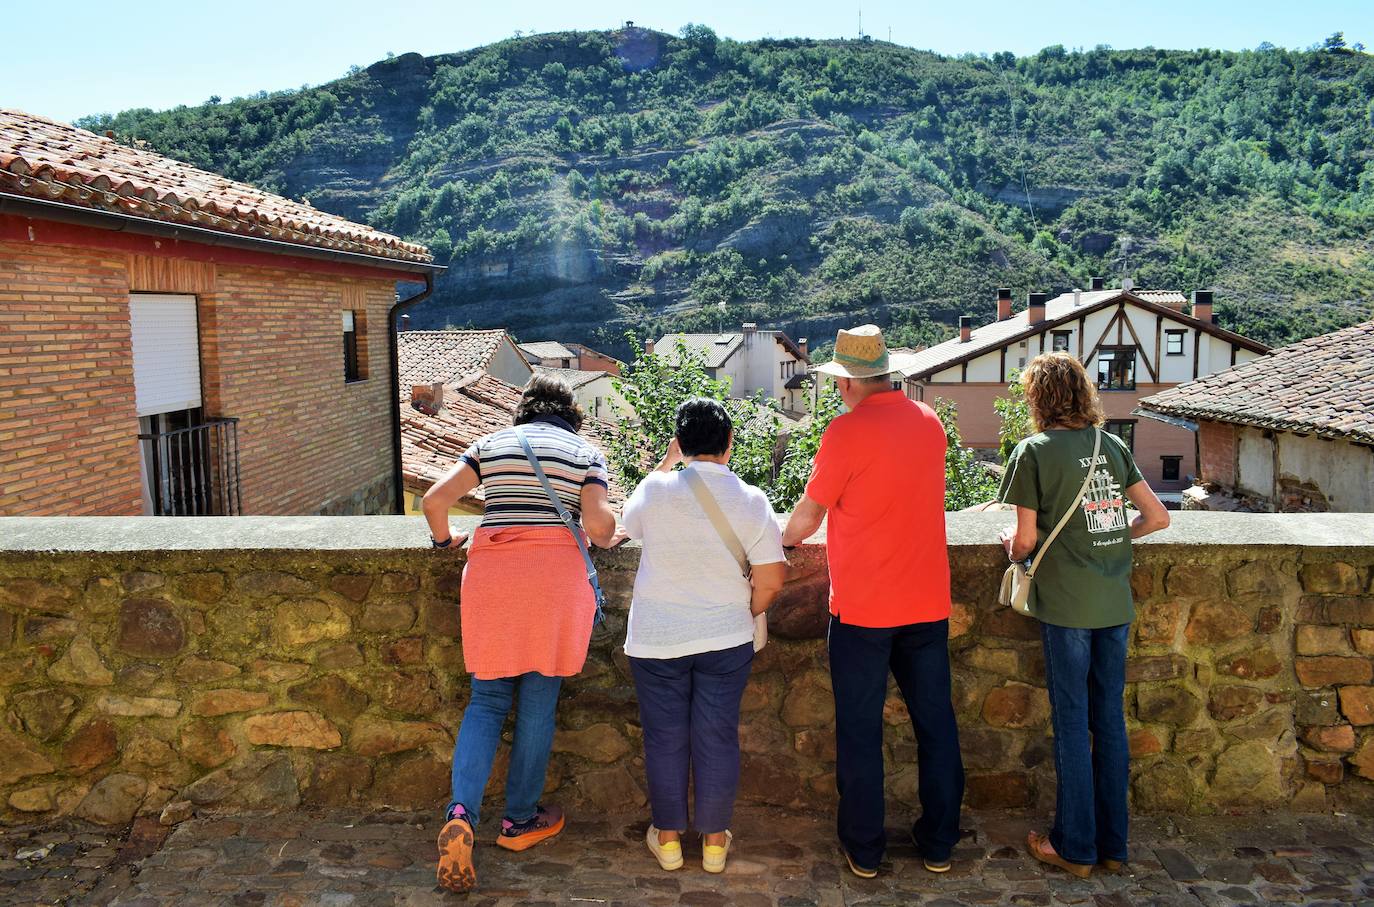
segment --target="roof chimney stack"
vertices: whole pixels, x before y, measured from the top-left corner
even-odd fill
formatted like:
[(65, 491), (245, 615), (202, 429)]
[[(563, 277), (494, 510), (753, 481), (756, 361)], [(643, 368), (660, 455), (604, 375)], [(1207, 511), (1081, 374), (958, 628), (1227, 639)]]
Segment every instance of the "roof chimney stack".
[(802, 336), (797, 342), (802, 358), (809, 358), (808, 342), (808, 338)]
[(1073, 306), (1076, 308), (1081, 305), (1081, 298), (1082, 292), (1081, 288), (1075, 287), (1072, 292), (1073, 298)]
[(1105, 289), (1105, 278), (1096, 276), (1091, 277), (1090, 288), (1093, 291), (1100, 291)]
[(1195, 290), (1193, 296), (1193, 306), (1192, 313), (1193, 317), (1206, 323), (1215, 323), (1213, 308), (1213, 292), (1209, 290)]
[(1121, 290), (1125, 293), (1130, 293), (1135, 287), (1133, 279), (1129, 277), (1124, 277), (1121, 281)]
[(643, 350), (646, 355), (650, 355), (654, 353), (655, 343), (652, 339), (645, 339), (643, 345)]
[(959, 317), (959, 335), (961, 343), (971, 342), (972, 316), (964, 315)]
[(1028, 293), (1028, 307), (1029, 323), (1033, 325), (1044, 321), (1046, 312), (1046, 304), (1048, 300), (1048, 293)]
[(1012, 292), (1011, 288), (997, 288), (997, 321), (1003, 321), (1009, 319), (1012, 314)]
[(412, 406), (417, 410), (428, 415), (434, 415), (438, 413), (443, 405), (444, 390), (442, 382), (437, 382), (427, 385), (412, 385)]
[(411, 316), (408, 314), (402, 314), (400, 320), (400, 331), (404, 332), (410, 330), (410, 320)]

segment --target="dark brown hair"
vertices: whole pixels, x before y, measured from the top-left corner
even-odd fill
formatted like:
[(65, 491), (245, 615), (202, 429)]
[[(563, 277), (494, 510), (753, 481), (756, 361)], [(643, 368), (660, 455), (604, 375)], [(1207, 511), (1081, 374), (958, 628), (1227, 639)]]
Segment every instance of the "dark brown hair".
[(546, 415), (560, 417), (569, 424), (574, 431), (579, 431), (583, 422), (583, 412), (577, 404), (570, 384), (562, 378), (554, 375), (535, 373), (525, 385), (514, 418), (514, 425), (521, 425), (532, 421), (537, 417)]
[(1078, 359), (1065, 351), (1037, 355), (1020, 375), (1032, 420), (1039, 431), (1054, 426), (1075, 429), (1101, 424), (1105, 418), (1097, 392), (1085, 369)]

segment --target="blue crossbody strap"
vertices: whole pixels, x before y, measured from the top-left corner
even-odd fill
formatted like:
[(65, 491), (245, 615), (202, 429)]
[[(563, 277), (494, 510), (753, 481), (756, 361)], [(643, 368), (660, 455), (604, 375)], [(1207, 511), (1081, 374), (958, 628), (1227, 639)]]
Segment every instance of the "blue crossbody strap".
[(599, 625), (604, 622), (604, 596), (600, 586), (598, 574), (591, 557), (583, 534), (576, 520), (561, 500), (549, 481), (525, 434), (520, 428), (516, 427), (514, 431), (535, 474), (562, 522), (572, 535), (578, 546), (584, 561), (588, 581), (594, 593), (596, 609), (595, 624)]

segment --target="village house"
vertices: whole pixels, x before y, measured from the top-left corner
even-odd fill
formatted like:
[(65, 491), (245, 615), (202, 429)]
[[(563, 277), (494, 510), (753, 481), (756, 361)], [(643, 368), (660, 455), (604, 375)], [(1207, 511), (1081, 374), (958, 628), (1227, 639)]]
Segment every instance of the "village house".
[(539, 341), (519, 344), (520, 349), (531, 365), (549, 368), (568, 369), (578, 371), (597, 371), (606, 372), (616, 376), (620, 374), (621, 363), (612, 357), (581, 344), (571, 343), (566, 344), (555, 341)]
[(487, 330), (402, 331), (398, 336), (398, 367), (403, 391), (414, 385), (436, 383), (456, 383), (475, 373), (485, 373), (515, 387), (523, 387), (533, 373), (533, 369), (508, 333), (501, 329)]
[(536, 366), (534, 372), (549, 374), (562, 378), (572, 387), (576, 401), (587, 416), (614, 422), (622, 415), (633, 417), (633, 409), (616, 388), (613, 373), (597, 370), (590, 371)]
[(668, 334), (655, 343), (649, 340), (645, 345), (646, 352), (659, 352), (672, 366), (677, 363), (677, 344), (681, 343), (690, 351), (701, 355), (708, 375), (715, 379), (729, 379), (731, 397), (749, 398), (759, 394), (776, 401), (784, 413), (799, 414), (806, 411), (809, 360), (806, 337), (795, 342), (782, 331), (759, 329), (755, 323), (744, 323), (740, 331), (705, 334)]
[(1196, 291), (1190, 312), (1186, 296), (1176, 291), (1139, 289), (1126, 279), (1120, 289), (1107, 289), (1102, 278), (1094, 278), (1090, 290), (1075, 290), (1050, 299), (1047, 293), (1030, 293), (1026, 310), (1013, 314), (1011, 290), (998, 289), (994, 321), (974, 329), (970, 315), (961, 317), (958, 337), (920, 351), (902, 372), (908, 397), (932, 404), (941, 397), (957, 405), (958, 427), (965, 447), (996, 451), (1000, 422), (993, 401), (1005, 397), (1014, 373), (1040, 352), (1069, 351), (1083, 362), (1099, 390), (1106, 417), (1105, 429), (1121, 438), (1130, 447), (1146, 481), (1166, 498), (1174, 498), (1199, 473), (1195, 436), (1184, 427), (1140, 418), (1134, 412), (1141, 398), (1263, 355), (1268, 347), (1216, 325), (1211, 291)]
[[(0, 515), (345, 514), (395, 512), (402, 506), (393, 328), (396, 313), (428, 296), (437, 267), (426, 248), (108, 137), (16, 110), (0, 110), (0, 443)], [(399, 299), (397, 282), (421, 283)]]
[(1138, 413), (1196, 431), (1201, 457), (1200, 483), (1184, 491), (1183, 508), (1213, 510), (1374, 512), (1374, 320), (1282, 347), (1262, 357), (1141, 399)]

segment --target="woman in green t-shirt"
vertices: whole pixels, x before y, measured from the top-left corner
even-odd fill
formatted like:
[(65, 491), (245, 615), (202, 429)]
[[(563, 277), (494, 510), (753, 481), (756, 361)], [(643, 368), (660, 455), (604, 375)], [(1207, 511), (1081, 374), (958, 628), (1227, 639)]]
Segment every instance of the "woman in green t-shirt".
[[(1127, 857), (1127, 794), (1129, 754), (1123, 709), (1126, 651), (1133, 608), (1130, 584), (1132, 540), (1168, 526), (1170, 516), (1138, 471), (1129, 449), (1114, 436), (1099, 429), (1104, 414), (1096, 391), (1080, 361), (1065, 352), (1037, 355), (1021, 376), (1036, 434), (1020, 442), (1010, 458), (998, 499), (1016, 506), (1017, 524), (1000, 538), (1012, 560), (1028, 560), (1068, 511), (1074, 512), (1047, 550), (1035, 574), (1029, 603), (1040, 623), (1052, 717), (1057, 787), (1055, 822), (1048, 835), (1032, 832), (1026, 841), (1034, 858), (1086, 878), (1098, 862), (1115, 871)], [(1128, 499), (1138, 512), (1131, 517), (1125, 508)]]

